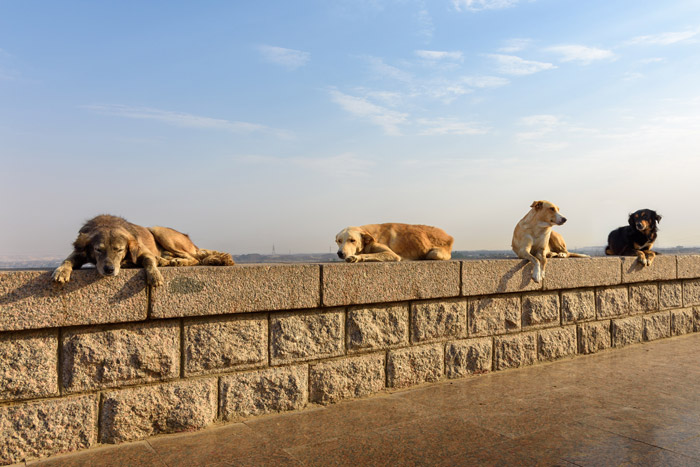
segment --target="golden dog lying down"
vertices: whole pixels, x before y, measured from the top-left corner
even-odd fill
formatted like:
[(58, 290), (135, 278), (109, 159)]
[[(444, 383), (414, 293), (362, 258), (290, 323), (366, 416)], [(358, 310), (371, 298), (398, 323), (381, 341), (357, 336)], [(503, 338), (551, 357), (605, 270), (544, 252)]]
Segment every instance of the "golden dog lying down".
[(344, 229), (336, 235), (336, 242), (339, 247), (338, 256), (348, 262), (376, 261), (374, 262), (409, 260), (450, 260), (453, 238), (439, 228), (422, 225), (413, 225), (398, 223), (385, 223), (383, 224), (370, 224), (357, 227), (352, 226)]
[(80, 229), (78, 237), (73, 244), (74, 250), (53, 273), (53, 280), (59, 283), (69, 282), (73, 268), (78, 268), (87, 263), (95, 264), (98, 272), (104, 276), (116, 276), (122, 266), (140, 266), (145, 269), (148, 285), (159, 286), (164, 283), (162, 276), (156, 266), (227, 265), (234, 265), (231, 254), (197, 248), (187, 235), (166, 227), (157, 227), (147, 228), (133, 224), (120, 217), (108, 215), (100, 215), (90, 220)]

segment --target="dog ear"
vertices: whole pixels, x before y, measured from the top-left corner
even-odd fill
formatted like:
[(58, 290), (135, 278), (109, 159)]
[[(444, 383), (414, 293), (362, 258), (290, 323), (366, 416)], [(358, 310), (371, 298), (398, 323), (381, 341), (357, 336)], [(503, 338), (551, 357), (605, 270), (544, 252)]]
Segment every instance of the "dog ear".
[(633, 214), (635, 213), (630, 213), (628, 219), (628, 224), (633, 227), (636, 225), (635, 220), (633, 218)]
[(656, 214), (654, 211), (655, 217), (655, 219), (657, 223), (661, 223), (660, 222), (662, 218), (663, 217), (659, 214)]
[(533, 202), (530, 207), (538, 210), (542, 208), (543, 206), (543, 202), (541, 201), (533, 201)]
[(376, 241), (374, 237), (370, 234), (367, 232), (362, 232), (361, 235), (363, 246), (368, 245), (375, 242)]
[(79, 233), (78, 237), (76, 239), (73, 244), (75, 250), (80, 251), (85, 251), (88, 247), (90, 244), (91, 238), (85, 233)]

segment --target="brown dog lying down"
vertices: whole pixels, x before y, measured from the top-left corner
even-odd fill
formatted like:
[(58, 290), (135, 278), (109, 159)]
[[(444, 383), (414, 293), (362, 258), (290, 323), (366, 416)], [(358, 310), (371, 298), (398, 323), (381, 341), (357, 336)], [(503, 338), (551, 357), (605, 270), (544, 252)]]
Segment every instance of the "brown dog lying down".
[(376, 262), (408, 260), (450, 260), (453, 238), (439, 228), (422, 225), (413, 225), (398, 223), (385, 223), (383, 224), (370, 224), (357, 227), (347, 227), (336, 235), (336, 242), (339, 247), (338, 256), (348, 262), (357, 262), (372, 261)]
[(562, 236), (552, 230), (553, 225), (562, 225), (568, 220), (559, 213), (559, 208), (548, 200), (535, 201), (530, 205), (531, 209), (518, 223), (515, 228), (512, 241), (513, 251), (521, 258), (530, 261), (533, 265), (532, 277), (535, 282), (540, 282), (544, 277), (547, 258), (552, 257), (589, 257), (585, 255), (568, 252), (566, 245)]
[(148, 285), (159, 286), (164, 284), (162, 276), (156, 266), (227, 265), (234, 265), (231, 254), (197, 248), (187, 235), (166, 227), (157, 227), (147, 228), (133, 224), (120, 217), (108, 215), (100, 215), (90, 220), (80, 229), (78, 237), (73, 244), (74, 249), (70, 256), (52, 273), (53, 280), (59, 283), (69, 282), (73, 268), (77, 269), (87, 263), (95, 264), (98, 272), (104, 276), (116, 276), (122, 266), (140, 266), (145, 269)]

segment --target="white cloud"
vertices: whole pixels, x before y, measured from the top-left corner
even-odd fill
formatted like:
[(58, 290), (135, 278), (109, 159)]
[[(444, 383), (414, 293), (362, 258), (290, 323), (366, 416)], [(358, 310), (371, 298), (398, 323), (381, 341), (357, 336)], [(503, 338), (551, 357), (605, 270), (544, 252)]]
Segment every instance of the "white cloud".
[(250, 155), (240, 156), (235, 158), (238, 162), (251, 165), (262, 165), (268, 167), (294, 167), (312, 171), (328, 176), (339, 177), (355, 177), (360, 176), (364, 177), (370, 175), (370, 170), (375, 164), (373, 161), (362, 159), (350, 153), (345, 153), (334, 156), (324, 157), (281, 157), (258, 155)]
[(566, 62), (579, 62), (583, 64), (588, 64), (597, 60), (607, 60), (614, 59), (615, 55), (612, 51), (598, 48), (578, 45), (562, 45), (558, 46), (554, 46), (544, 49), (547, 51), (555, 53), (561, 56), (561, 61)]
[(416, 50), (415, 54), (419, 57), (426, 60), (437, 61), (442, 60), (463, 61), (463, 56), (462, 52), (456, 51), (451, 52), (443, 51), (420, 50)]
[(86, 105), (81, 107), (96, 113), (127, 118), (145, 120), (152, 120), (174, 126), (192, 128), (224, 130), (235, 133), (247, 133), (260, 132), (273, 133), (279, 136), (286, 137), (290, 136), (289, 132), (273, 129), (266, 126), (252, 123), (213, 118), (194, 115), (185, 113), (168, 111), (145, 107), (135, 107), (123, 105)]
[(381, 58), (369, 56), (371, 57), (366, 57), (372, 71), (381, 78), (383, 79), (387, 78), (409, 83), (413, 81), (413, 76), (409, 73), (386, 63)]
[(297, 50), (273, 46), (262, 45), (258, 47), (264, 59), (269, 62), (275, 64), (280, 65), (288, 69), (293, 70), (305, 65), (310, 61), (310, 53)]
[(433, 37), (434, 29), (435, 29), (432, 18), (429, 13), (427, 9), (420, 9), (416, 15), (416, 20), (418, 24), (418, 33), (424, 37), (429, 40)]
[(530, 46), (532, 42), (532, 39), (520, 38), (507, 39), (509, 40), (504, 41), (504, 46), (497, 50), (501, 52), (510, 54), (524, 50)]
[(382, 127), (387, 134), (394, 135), (401, 134), (399, 126), (407, 121), (408, 114), (388, 109), (370, 102), (367, 99), (348, 95), (336, 90), (331, 90), (331, 97), (333, 101), (339, 105), (347, 112), (353, 115), (367, 120), (371, 123)]
[(662, 46), (675, 44), (681, 42), (687, 41), (694, 38), (700, 33), (698, 30), (693, 31), (688, 31), (670, 32), (651, 35), (638, 36), (626, 42), (625, 45), (662, 45)]
[(498, 70), (502, 73), (510, 75), (527, 75), (551, 69), (557, 68), (554, 64), (543, 62), (525, 60), (519, 57), (511, 55), (495, 54), (488, 54), (487, 56), (495, 60), (498, 65)]
[(502, 9), (512, 7), (520, 1), (518, 0), (452, 0), (453, 7), (458, 11), (466, 10), (473, 11), (477, 11), (495, 9)]
[(469, 86), (477, 88), (483, 88), (498, 87), (505, 86), (511, 82), (507, 79), (502, 77), (490, 76), (473, 76), (469, 77), (464, 77), (463, 82)]
[(424, 119), (417, 120), (417, 124), (423, 127), (419, 132), (420, 135), (479, 135), (488, 133), (489, 129), (475, 122), (463, 122), (444, 118), (434, 120)]

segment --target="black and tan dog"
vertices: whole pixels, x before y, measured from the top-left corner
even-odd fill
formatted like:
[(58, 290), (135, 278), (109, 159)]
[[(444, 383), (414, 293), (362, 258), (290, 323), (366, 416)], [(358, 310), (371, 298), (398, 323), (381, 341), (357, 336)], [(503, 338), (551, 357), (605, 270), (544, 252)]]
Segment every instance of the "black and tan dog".
[(117, 276), (121, 267), (139, 266), (145, 269), (148, 284), (152, 286), (164, 285), (163, 277), (156, 266), (233, 265), (234, 262), (230, 254), (197, 248), (187, 235), (166, 227), (155, 227), (147, 228), (133, 224), (120, 217), (109, 215), (100, 215), (88, 221), (79, 231), (78, 237), (73, 244), (74, 250), (54, 272), (52, 276), (53, 280), (59, 283), (69, 282), (72, 269), (78, 269), (84, 264), (90, 263), (95, 264), (98, 273), (104, 276)]
[(651, 249), (657, 238), (657, 224), (661, 219), (661, 215), (657, 214), (654, 210), (646, 209), (641, 209), (629, 215), (628, 221), (629, 225), (617, 228), (611, 232), (608, 237), (608, 245), (605, 251), (607, 255), (637, 256), (639, 262), (644, 266), (651, 265), (656, 255)]

